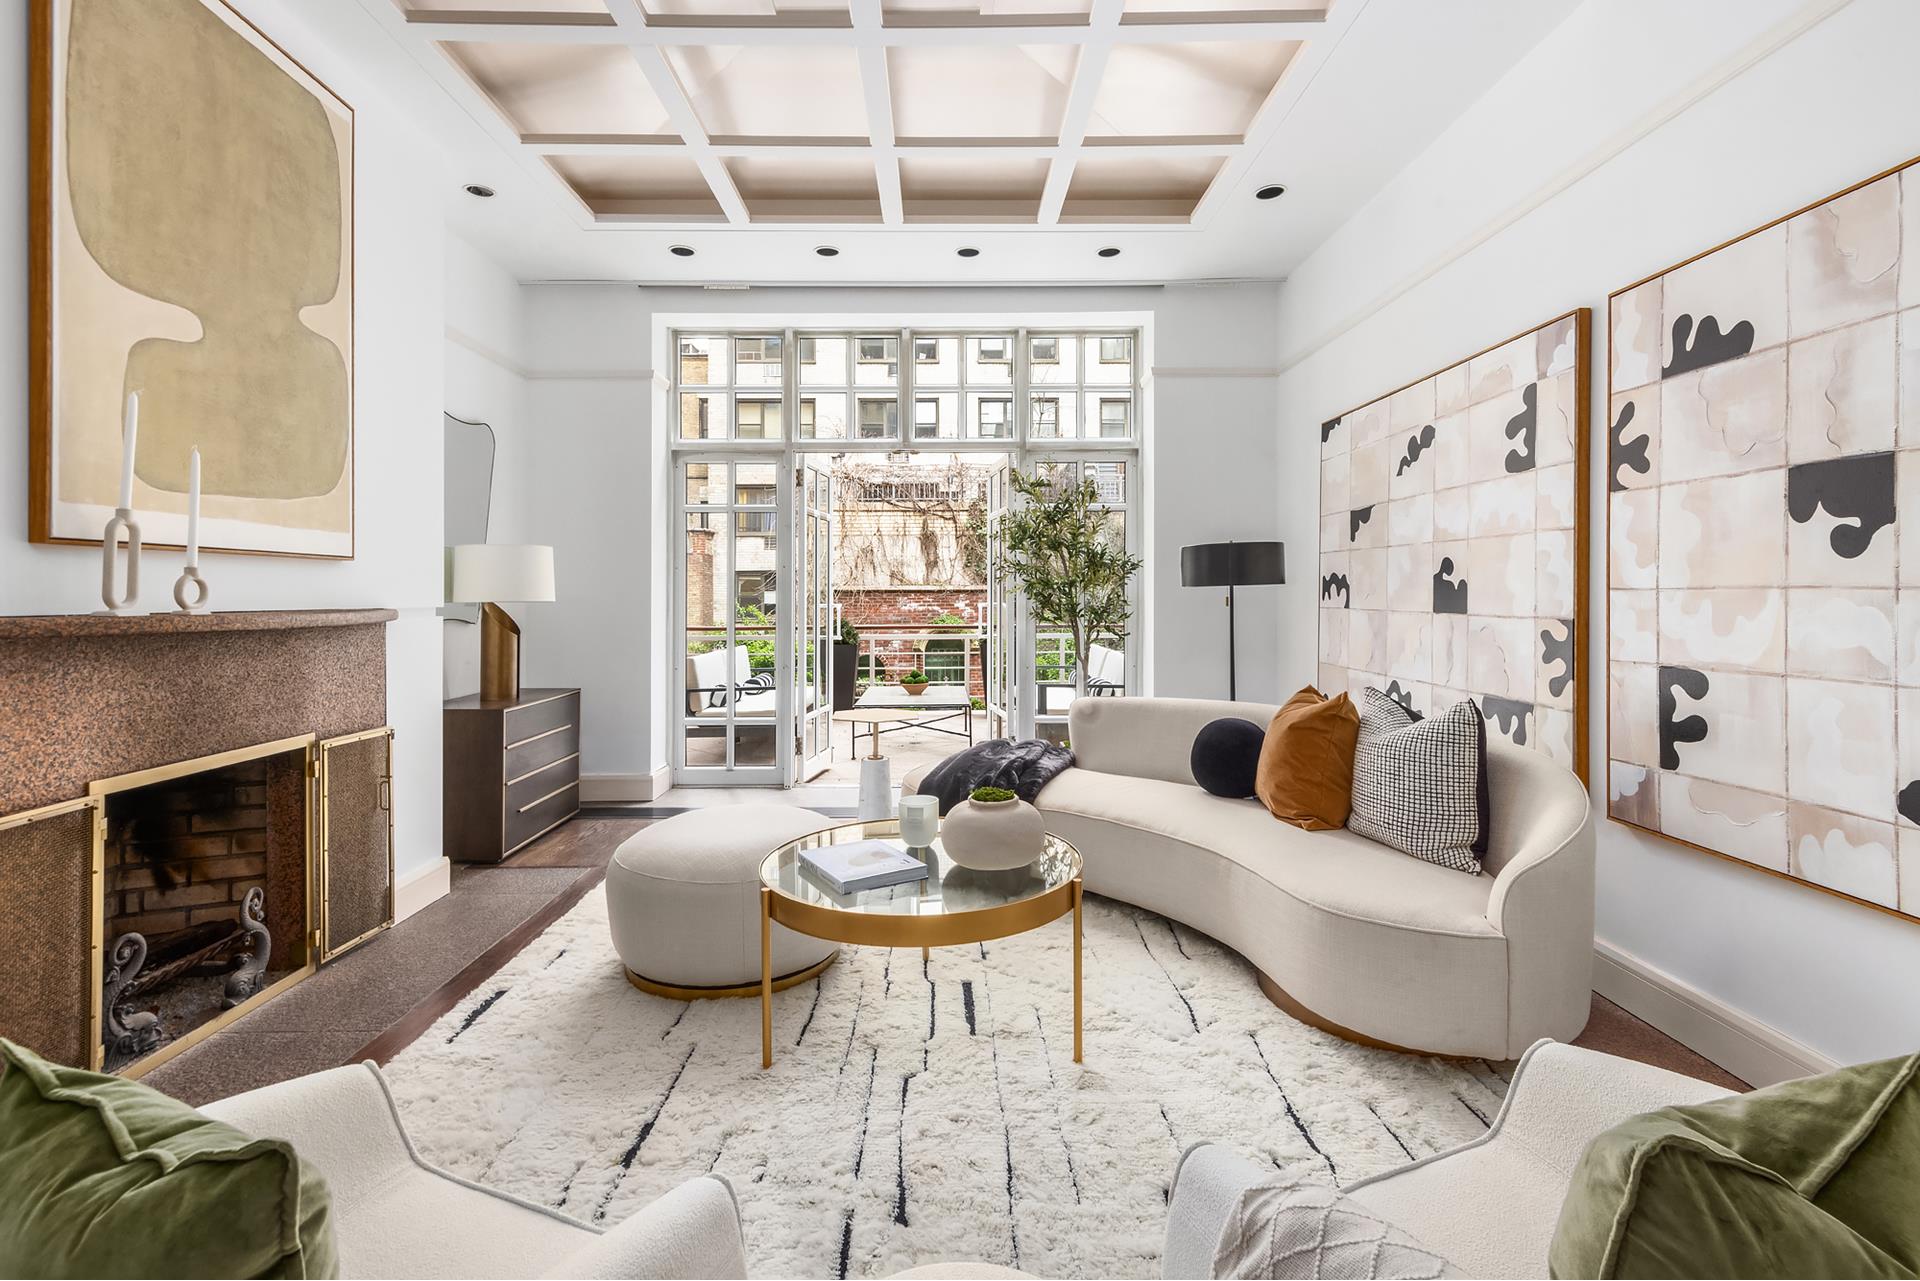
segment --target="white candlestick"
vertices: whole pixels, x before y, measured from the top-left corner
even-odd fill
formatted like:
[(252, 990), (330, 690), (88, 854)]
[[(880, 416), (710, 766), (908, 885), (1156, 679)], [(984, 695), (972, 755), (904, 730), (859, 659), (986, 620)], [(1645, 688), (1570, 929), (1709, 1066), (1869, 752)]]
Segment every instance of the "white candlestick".
[(127, 395), (124, 415), (123, 436), (123, 456), (119, 508), (131, 510), (137, 431), (138, 407), (138, 392), (132, 392)]
[(201, 464), (200, 453), (196, 446), (190, 453), (189, 491), (187, 517), (186, 565), (190, 568), (197, 567), (199, 544), (199, 522), (201, 483)]

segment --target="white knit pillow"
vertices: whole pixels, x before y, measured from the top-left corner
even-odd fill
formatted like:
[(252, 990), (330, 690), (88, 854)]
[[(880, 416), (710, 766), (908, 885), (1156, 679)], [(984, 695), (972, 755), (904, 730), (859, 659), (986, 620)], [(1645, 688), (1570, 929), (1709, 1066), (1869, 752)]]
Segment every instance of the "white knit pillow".
[(1278, 1278), (1418, 1281), (1462, 1276), (1448, 1261), (1426, 1249), (1402, 1231), (1327, 1185), (1281, 1171), (1270, 1179), (1243, 1190), (1225, 1219), (1210, 1270), (1213, 1278)]
[(1485, 723), (1474, 700), (1464, 700), (1431, 718), (1419, 719), (1398, 701), (1370, 686), (1365, 691), (1355, 757), (1352, 810), (1348, 825), (1351, 830), (1428, 862), (1476, 875), (1486, 845), (1481, 825)]

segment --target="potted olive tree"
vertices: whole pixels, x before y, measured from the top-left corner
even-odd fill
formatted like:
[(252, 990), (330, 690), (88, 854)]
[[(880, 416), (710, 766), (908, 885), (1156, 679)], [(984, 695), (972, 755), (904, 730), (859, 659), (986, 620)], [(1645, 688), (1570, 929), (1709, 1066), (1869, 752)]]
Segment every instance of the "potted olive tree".
[(1086, 657), (1093, 642), (1104, 642), (1123, 649), (1131, 616), (1130, 583), (1144, 561), (1127, 553), (1121, 531), (1109, 521), (1095, 482), (1084, 477), (1075, 482), (1053, 480), (1038, 472), (1030, 477), (1014, 470), (1010, 480), (1020, 500), (1002, 523), (1002, 553), (997, 565), (998, 576), (1023, 592), (1036, 627), (1055, 626), (1065, 629), (1071, 639), (1076, 696), (1087, 694)]

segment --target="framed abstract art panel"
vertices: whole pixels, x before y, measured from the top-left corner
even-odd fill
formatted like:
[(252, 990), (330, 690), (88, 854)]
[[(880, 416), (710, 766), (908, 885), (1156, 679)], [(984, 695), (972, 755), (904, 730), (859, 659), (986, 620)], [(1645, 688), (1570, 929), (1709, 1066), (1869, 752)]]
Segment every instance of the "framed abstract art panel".
[(1608, 812), (1615, 820), (1771, 873), (1910, 917), (1920, 917), (1920, 165), (1910, 164), (1871, 179), (1617, 291), (1609, 298), (1608, 498)]
[(32, 214), (29, 535), (34, 542), (97, 542), (119, 496), (124, 409), (130, 394), (139, 394), (132, 503), (149, 546), (183, 542), (189, 455), (197, 447), (202, 461), (201, 543), (208, 549), (343, 558), (353, 556), (354, 365), (353, 116), (352, 109), (221, 0), (30, 0), (30, 195)]
[(1423, 715), (1471, 696), (1492, 734), (1545, 753), (1586, 777), (1586, 693), (1579, 669), (1585, 646), (1587, 458), (1591, 311), (1583, 308), (1566, 313), (1321, 424), (1320, 683), (1326, 693), (1378, 687)]

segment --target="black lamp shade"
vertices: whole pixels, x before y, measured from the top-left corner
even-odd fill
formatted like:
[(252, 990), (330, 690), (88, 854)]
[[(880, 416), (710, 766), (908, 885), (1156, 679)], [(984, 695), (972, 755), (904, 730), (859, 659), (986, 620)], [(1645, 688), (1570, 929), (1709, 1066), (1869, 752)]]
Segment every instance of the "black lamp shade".
[(1181, 557), (1182, 586), (1207, 587), (1276, 584), (1285, 584), (1284, 546), (1280, 541), (1266, 542), (1235, 542), (1189, 545), (1182, 548)]

